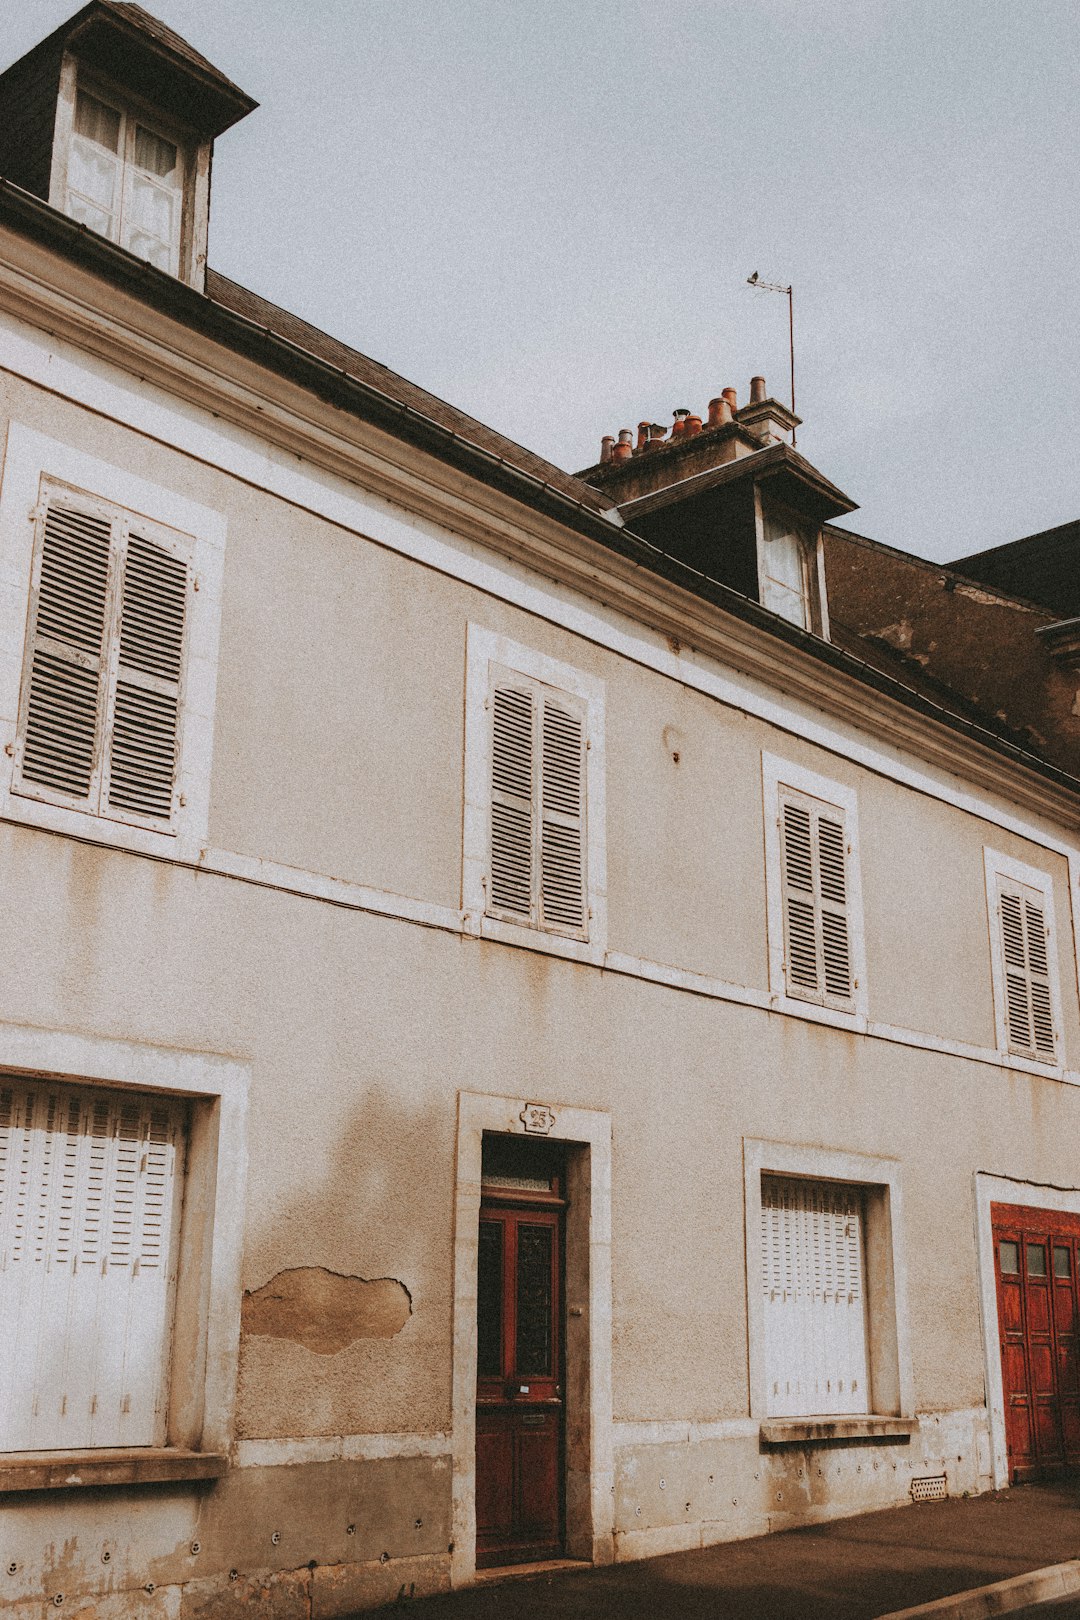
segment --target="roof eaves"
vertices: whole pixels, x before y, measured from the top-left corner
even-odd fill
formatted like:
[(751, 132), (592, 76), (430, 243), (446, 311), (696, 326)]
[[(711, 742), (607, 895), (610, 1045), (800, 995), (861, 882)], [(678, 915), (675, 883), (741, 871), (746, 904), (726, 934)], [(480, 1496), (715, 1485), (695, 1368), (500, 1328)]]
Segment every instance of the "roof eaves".
[[(456, 455), (443, 457), (474, 472), (480, 464), (499, 474), (486, 480), (533, 507), (546, 510), (623, 557), (839, 669), (1062, 786), (1080, 793), (1080, 779), (928, 698), (865, 661), (770, 612), (759, 603), (665, 552), (624, 526), (620, 513), (596, 510), (392, 397), (253, 321), (213, 301), (62, 214), (0, 176), (0, 221), (7, 210), (25, 232), (64, 250), (125, 288), (214, 340), (225, 342), (241, 328), (287, 358), (345, 385), (354, 404), (361, 398), (370, 409), (360, 415), (413, 424), (417, 433), (401, 436), (455, 448)], [(793, 456), (788, 446), (773, 446), (760, 453), (782, 450)], [(533, 499), (524, 500), (523, 490), (531, 490)]]

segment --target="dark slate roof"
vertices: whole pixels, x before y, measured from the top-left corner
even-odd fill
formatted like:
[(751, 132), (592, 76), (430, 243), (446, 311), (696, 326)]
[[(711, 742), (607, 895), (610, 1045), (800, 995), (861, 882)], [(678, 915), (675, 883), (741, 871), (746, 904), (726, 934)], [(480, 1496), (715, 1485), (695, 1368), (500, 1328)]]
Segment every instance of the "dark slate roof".
[(241, 97), (245, 96), (244, 92), (170, 27), (132, 0), (96, 0), (101, 11), (110, 12), (123, 22), (135, 27), (209, 78)]
[(1064, 618), (1080, 614), (1080, 519), (956, 560), (949, 565), (956, 572), (972, 580), (1000, 589), (1010, 595), (1031, 601)]
[(587, 507), (599, 512), (612, 508), (611, 498), (374, 360), (215, 271), (207, 269), (206, 293), (212, 301), (371, 387)]

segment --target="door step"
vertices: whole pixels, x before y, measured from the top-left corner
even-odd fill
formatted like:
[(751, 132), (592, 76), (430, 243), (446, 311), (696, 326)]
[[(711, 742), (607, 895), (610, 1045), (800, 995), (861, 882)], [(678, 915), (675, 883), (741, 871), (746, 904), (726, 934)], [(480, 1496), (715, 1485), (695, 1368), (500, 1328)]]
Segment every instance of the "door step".
[(497, 1566), (476, 1571), (475, 1584), (489, 1584), (500, 1581), (535, 1579), (551, 1575), (584, 1571), (593, 1567), (589, 1560), (557, 1558), (515, 1565)]

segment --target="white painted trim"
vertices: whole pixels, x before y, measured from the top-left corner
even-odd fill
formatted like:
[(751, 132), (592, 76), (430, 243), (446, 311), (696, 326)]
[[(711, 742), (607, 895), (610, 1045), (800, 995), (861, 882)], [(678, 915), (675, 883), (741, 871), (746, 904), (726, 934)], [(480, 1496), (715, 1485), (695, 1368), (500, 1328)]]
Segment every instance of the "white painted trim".
[(451, 1448), (450, 1437), (444, 1433), (381, 1433), (315, 1437), (248, 1439), (238, 1441), (234, 1447), (233, 1462), (239, 1468), (290, 1466), (344, 1460), (370, 1460), (450, 1457)]
[(181, 1260), (171, 1352), (169, 1444), (206, 1452), (227, 1452), (232, 1439), (240, 1332), (241, 1264), (244, 1232), (247, 1153), (246, 1127), (250, 1070), (246, 1064), (215, 1054), (151, 1046), (67, 1031), (0, 1023), (0, 1070), (29, 1073), (85, 1084), (155, 1090), (202, 1100), (203, 1107), (193, 1110), (181, 1243)]
[[(251, 431), (218, 419), (212, 411), (162, 395), (113, 365), (90, 359), (70, 343), (42, 332), (13, 314), (0, 314), (2, 368), (375, 542), (526, 611), (806, 741), (1059, 854), (1077, 855), (1078, 845), (1003, 809), (1002, 802), (964, 789), (942, 774), (898, 758), (898, 748), (854, 741), (812, 708), (685, 645), (675, 653), (666, 635), (629, 616), (625, 609), (608, 610), (578, 593), (576, 598), (488, 548), (459, 542), (428, 520), (405, 516), (388, 500), (365, 492), (339, 475), (285, 456)], [(361, 477), (363, 464), (356, 446), (341, 441)], [(789, 655), (787, 647), (765, 636), (772, 645), (772, 658)], [(993, 767), (1004, 776), (1014, 769), (1002, 758)], [(856, 694), (861, 703), (880, 701), (868, 690)], [(818, 685), (831, 674), (814, 665), (813, 674)], [(671, 590), (661, 580), (646, 581), (653, 591)], [(309, 425), (295, 419), (297, 433)], [(0, 276), (0, 298), (8, 295)], [(711, 609), (720, 630), (723, 618)], [(958, 737), (950, 745), (968, 746)]]
[(1045, 1186), (987, 1172), (976, 1172), (974, 1178), (977, 1270), (981, 1310), (994, 1489), (1001, 1489), (1009, 1485), (1003, 1385), (1000, 1358), (995, 1257), (990, 1205), (997, 1203), (1029, 1206), (1055, 1212), (1080, 1215), (1080, 1189)]
[[(9, 423), (0, 494), (0, 814), (12, 820), (147, 853), (171, 851), (192, 859), (205, 839), (208, 820), (226, 523), (222, 514), (16, 422)], [(29, 606), (36, 512), (43, 477), (58, 480), (192, 539), (191, 564), (199, 588), (190, 594), (176, 791), (175, 832), (137, 826), (77, 808), (48, 803), (13, 792), (14, 763)]]
[[(871, 1320), (868, 1325), (872, 1386), (881, 1382), (884, 1372), (896, 1386), (896, 1416), (914, 1417), (914, 1392), (907, 1299), (907, 1276), (902, 1213), (901, 1166), (897, 1160), (813, 1146), (743, 1138), (746, 1269), (750, 1415), (758, 1423), (768, 1417), (765, 1365), (765, 1336), (761, 1248), (761, 1178), (764, 1173), (846, 1182), (885, 1191), (890, 1277), (878, 1291), (888, 1297), (891, 1315), (889, 1322)], [(892, 1337), (895, 1369), (875, 1365), (881, 1352), (874, 1354), (873, 1342), (883, 1334)]]
[[(857, 798), (855, 790), (763, 750), (762, 768), (767, 930), (770, 985), (776, 1009), (794, 1013), (810, 1005), (831, 1015), (827, 1021), (839, 1020), (839, 1027), (865, 1031), (868, 1014), (868, 1000)], [(846, 871), (848, 898), (849, 945), (855, 989), (852, 1011), (823, 1007), (787, 994), (782, 864), (779, 827), (781, 788), (787, 787), (844, 812), (845, 841), (850, 847)]]
[[(1006, 1013), (1005, 973), (1002, 934), (998, 909), (998, 879), (1003, 878), (1028, 887), (1040, 894), (1044, 904), (1044, 918), (1048, 941), (1047, 953), (1056, 1053), (1061, 1060), (1052, 1064), (1026, 1058), (1021, 1059), (1036, 1073), (1043, 1073), (1053, 1078), (1065, 1078), (1065, 1044), (1060, 982), (1060, 966), (1052, 878), (1050, 874), (984, 846), (984, 869), (996, 1035), (999, 1054), (1003, 1060), (1017, 1056), (1010, 1053)], [(1075, 864), (1070, 860), (1070, 875)]]
[[(529, 1099), (459, 1092), (455, 1186), (452, 1408), (452, 1585), (461, 1587), (475, 1579), (475, 1415), (477, 1344), (477, 1264), (483, 1132), (524, 1134), (521, 1116), (527, 1101), (543, 1100), (556, 1116), (546, 1139), (588, 1146), (588, 1210), (579, 1211), (583, 1229), (587, 1223), (586, 1254), (576, 1258), (588, 1277), (587, 1314), (574, 1321), (588, 1333), (587, 1360), (588, 1410), (579, 1416), (576, 1436), (567, 1431), (567, 1453), (578, 1447), (588, 1454), (587, 1505), (592, 1560), (608, 1564), (614, 1557), (614, 1470), (612, 1441), (611, 1118), (607, 1112), (560, 1106), (557, 1098)], [(568, 1293), (572, 1285), (570, 1277), (573, 1233), (568, 1233)]]
[[(465, 932), (597, 965), (603, 965), (607, 927), (604, 681), (472, 622), (467, 627), (462, 895)], [(491, 736), (489, 697), (492, 667), (506, 668), (575, 697), (585, 705), (587, 737), (585, 795), (588, 940), (583, 941), (485, 915), (490, 833)]]
[[(1068, 1084), (1080, 1085), (1079, 1070), (1054, 1068), (988, 1048), (872, 1020), (854, 1020), (848, 1015), (626, 953), (608, 951), (597, 965), (603, 971), (639, 979), (658, 986), (863, 1035), (868, 1038)], [(208, 847), (195, 862), (170, 861), (176, 865), (215, 876), (457, 935), (470, 933), (460, 911), (256, 857)], [(547, 939), (528, 929), (513, 930), (508, 924), (503, 934), (482, 935), (499, 939), (512, 948), (547, 951)], [(0, 816), (0, 821), (27, 822), (27, 817)], [(573, 959), (570, 950), (550, 952)], [(86, 839), (90, 842), (105, 843), (105, 839)]]

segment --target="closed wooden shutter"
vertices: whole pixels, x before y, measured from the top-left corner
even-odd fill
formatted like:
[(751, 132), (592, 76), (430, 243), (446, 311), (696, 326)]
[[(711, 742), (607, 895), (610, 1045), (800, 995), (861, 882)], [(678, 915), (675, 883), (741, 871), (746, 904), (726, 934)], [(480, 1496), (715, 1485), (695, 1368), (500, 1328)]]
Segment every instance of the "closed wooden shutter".
[(78, 492), (55, 490), (45, 496), (40, 522), (16, 773), (17, 790), (63, 803), (74, 802), (95, 813), (166, 827), (172, 821), (180, 724), (189, 567), (177, 547), (153, 536), (149, 526)]
[(585, 937), (587, 930), (585, 839), (585, 707), (568, 695), (507, 671), (496, 671), (492, 686), (492, 755), (488, 911), (525, 925)]
[(844, 811), (781, 789), (779, 824), (782, 872), (786, 983), (789, 994), (828, 1005), (851, 1006), (854, 994), (850, 931), (848, 859)]
[(490, 907), (496, 911), (525, 922), (532, 921), (534, 884), (535, 708), (533, 691), (528, 684), (496, 684), (493, 694)]
[(546, 693), (543, 698), (542, 746), (542, 813), (540, 909), (542, 925), (581, 931), (585, 921), (584, 866), (584, 726), (582, 716), (558, 698)]
[(150, 818), (171, 819), (179, 721), (180, 686), (187, 593), (187, 566), (163, 547), (132, 532), (127, 540), (120, 605), (118, 666), (109, 743), (107, 798), (110, 808), (133, 811)]
[(110, 616), (110, 589), (113, 546), (111, 521), (99, 514), (73, 508), (58, 499), (49, 504), (43, 516), (36, 563), (27, 686), (20, 740), (20, 768), (23, 781), (79, 801), (96, 801), (100, 733), (107, 671), (107, 633)]
[(763, 1176), (761, 1232), (768, 1414), (775, 1417), (865, 1413), (869, 1408), (861, 1189), (847, 1185)]
[(0, 1451), (162, 1445), (165, 1439), (167, 1362), (186, 1148), (186, 1107), (177, 1100), (40, 1082), (0, 1082), (0, 1322), (4, 1322), (5, 1352), (0, 1359)]
[(1009, 1051), (1052, 1063), (1056, 1058), (1054, 1011), (1050, 975), (1049, 938), (1045, 900), (1042, 894), (1026, 885), (999, 877), (998, 884), (998, 907), (1004, 972), (1005, 1020)]

